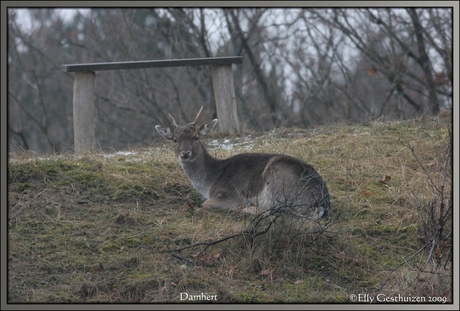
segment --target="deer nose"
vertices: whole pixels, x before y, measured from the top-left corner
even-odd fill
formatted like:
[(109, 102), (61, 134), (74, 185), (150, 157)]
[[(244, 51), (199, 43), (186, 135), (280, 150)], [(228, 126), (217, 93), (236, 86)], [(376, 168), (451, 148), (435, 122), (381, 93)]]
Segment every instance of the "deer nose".
[(191, 151), (189, 150), (183, 150), (182, 152), (181, 150), (180, 156), (181, 154), (181, 158), (186, 159), (190, 157), (191, 155)]

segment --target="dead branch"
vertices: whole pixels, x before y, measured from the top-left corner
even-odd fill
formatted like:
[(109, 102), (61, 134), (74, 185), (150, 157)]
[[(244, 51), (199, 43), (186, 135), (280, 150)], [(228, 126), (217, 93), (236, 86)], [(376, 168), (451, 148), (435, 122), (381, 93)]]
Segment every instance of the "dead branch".
[(190, 259), (185, 257), (180, 254), (173, 252), (170, 254), (174, 257), (187, 262), (191, 264), (193, 264), (193, 260)]
[(250, 229), (228, 236), (214, 241), (205, 242), (201, 242), (183, 247), (170, 250), (166, 250), (157, 252), (154, 253), (171, 253), (173, 256), (182, 260), (189, 260), (181, 255), (176, 253), (184, 250), (201, 246), (206, 246), (198, 253), (202, 254), (207, 249), (212, 246), (239, 236), (249, 236), (251, 244), (257, 236), (264, 234), (268, 231), (273, 224), (280, 215), (276, 215), (272, 218), (270, 218), (270, 221), (266, 228), (260, 231), (257, 230), (260, 225), (261, 221), (273, 215), (269, 213), (262, 213), (254, 218), (251, 222), (252, 226), (250, 226)]

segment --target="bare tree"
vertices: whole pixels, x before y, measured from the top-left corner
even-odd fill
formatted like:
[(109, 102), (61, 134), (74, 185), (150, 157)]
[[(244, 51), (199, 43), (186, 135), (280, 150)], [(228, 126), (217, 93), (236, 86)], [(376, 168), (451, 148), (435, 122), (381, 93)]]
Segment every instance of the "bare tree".
[(19, 27), (15, 11), (9, 11), (8, 20), (9, 24), (9, 64), (8, 68), (9, 82), (8, 96), (9, 108), (9, 148), (17, 148), (39, 150), (46, 152), (52, 152), (67, 147), (66, 141), (69, 141), (70, 133), (65, 125), (71, 112), (71, 106), (65, 104), (71, 97), (71, 88), (66, 87), (60, 80), (58, 76), (60, 63), (63, 59), (63, 55), (58, 53), (54, 47), (63, 44), (64, 36), (62, 20), (53, 11), (37, 9), (28, 11), (36, 26), (32, 33), (27, 33)]
[[(403, 98), (405, 103), (415, 109), (415, 113), (424, 113), (428, 110), (432, 115), (440, 111), (439, 96), (450, 96), (444, 90), (435, 84), (434, 65), (433, 61), (438, 54), (443, 55), (452, 51), (451, 39), (448, 45), (450, 34), (442, 36), (443, 47), (428, 47), (430, 40), (429, 34), (434, 34), (437, 28), (449, 33), (448, 23), (429, 26), (425, 17), (423, 26), (419, 16), (429, 16), (434, 14), (431, 9), (418, 10), (412, 9), (405, 10), (389, 9), (362, 9), (358, 10), (342, 9), (337, 9), (327, 12), (311, 10), (315, 17), (323, 23), (342, 32), (356, 49), (361, 53), (362, 57), (370, 66), (367, 70), (367, 74), (371, 76), (379, 74), (384, 76), (392, 87), (384, 86), (387, 90), (387, 94), (384, 98), (388, 99), (393, 96), (397, 102), (391, 105), (399, 108), (398, 99)], [(443, 71), (448, 72), (449, 62), (446, 58), (445, 65), (441, 65)], [(451, 82), (446, 80), (444, 86)], [(428, 50), (432, 53), (430, 57)]]
[[(73, 76), (60, 71), (61, 64), (210, 57), (243, 55), (243, 65), (234, 66), (235, 84), (239, 116), (244, 127), (267, 130), (277, 126), (312, 126), (344, 119), (360, 122), (370, 117), (409, 118), (428, 113), (433, 114), (452, 107), (452, 11), (448, 8), (399, 9), (395, 8), (350, 9), (288, 8), (243, 8), (239, 9), (197, 8), (93, 8), (76, 14), (65, 20), (56, 9), (11, 9), (8, 15), (9, 61), (8, 65), (9, 137), (10, 146), (45, 153), (69, 149), (73, 146), (72, 98)], [(148, 145), (156, 138), (152, 134), (154, 124), (168, 122), (167, 111), (175, 110), (179, 122), (186, 122), (186, 117), (204, 105), (203, 119), (216, 117), (210, 69), (198, 67), (171, 68), (97, 72), (96, 82), (96, 137), (101, 147), (122, 148)], [(18, 13), (24, 13), (32, 23), (32, 30), (26, 30), (19, 21)]]

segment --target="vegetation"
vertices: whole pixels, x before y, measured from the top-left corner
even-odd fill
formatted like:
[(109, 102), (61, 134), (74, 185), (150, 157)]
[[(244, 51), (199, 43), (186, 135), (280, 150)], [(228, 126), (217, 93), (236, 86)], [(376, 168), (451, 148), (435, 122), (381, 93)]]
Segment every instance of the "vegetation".
[(349, 303), (351, 294), (436, 297), (442, 302), (452, 302), (452, 217), (451, 116), (442, 114), (438, 117), (403, 121), (370, 120), (359, 124), (329, 124), (311, 130), (282, 128), (263, 133), (245, 133), (237, 137), (210, 137), (205, 141), (213, 155), (223, 158), (242, 151), (280, 152), (299, 157), (313, 165), (327, 182), (334, 207), (329, 220), (301, 225), (290, 219), (279, 219), (265, 232), (255, 237), (239, 233), (250, 230), (252, 217), (201, 210), (201, 196), (191, 185), (174, 158), (172, 145), (160, 144), (118, 152), (89, 154), (81, 157), (65, 153), (39, 157), (28, 152), (10, 155), (8, 170), (8, 303), (122, 303), (201, 303), (209, 301), (181, 300), (181, 293), (196, 295), (216, 295), (216, 303)]

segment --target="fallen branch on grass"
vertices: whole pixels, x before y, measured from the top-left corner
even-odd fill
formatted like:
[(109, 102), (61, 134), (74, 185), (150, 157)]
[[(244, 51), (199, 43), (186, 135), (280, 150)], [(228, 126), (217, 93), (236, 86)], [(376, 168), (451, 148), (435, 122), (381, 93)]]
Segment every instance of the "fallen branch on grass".
[(181, 260), (183, 260), (191, 264), (193, 264), (193, 260), (190, 259), (185, 257), (180, 254), (176, 253), (171, 253), (172, 256)]
[(204, 253), (208, 248), (212, 246), (231, 239), (240, 236), (249, 236), (251, 242), (258, 236), (264, 234), (268, 231), (275, 221), (280, 215), (277, 215), (273, 218), (271, 218), (269, 223), (266, 228), (260, 231), (257, 231), (258, 225), (259, 227), (261, 221), (272, 215), (264, 214), (265, 215), (260, 215), (255, 218), (251, 221), (254, 225), (251, 229), (240, 232), (214, 241), (205, 242), (201, 242), (183, 247), (170, 250), (159, 251), (154, 253), (171, 253), (175, 257), (187, 261), (191, 260), (186, 258), (181, 255), (176, 253), (184, 250), (201, 246), (206, 246), (198, 253), (200, 254)]

